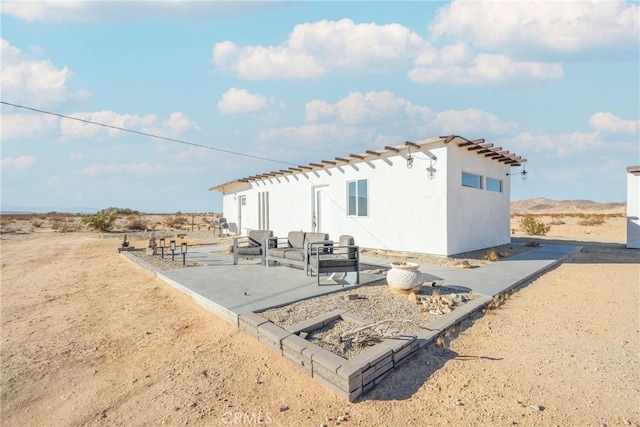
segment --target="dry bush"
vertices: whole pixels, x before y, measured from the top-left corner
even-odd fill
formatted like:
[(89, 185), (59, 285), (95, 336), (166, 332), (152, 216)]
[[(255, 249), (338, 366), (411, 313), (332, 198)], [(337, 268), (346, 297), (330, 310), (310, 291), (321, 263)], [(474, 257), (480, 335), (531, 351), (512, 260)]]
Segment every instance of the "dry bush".
[(51, 225), (51, 229), (60, 232), (71, 232), (78, 231), (80, 227), (74, 221), (64, 217), (62, 218), (53, 218)]
[(33, 218), (31, 222), (31, 225), (36, 228), (41, 228), (44, 223), (43, 221), (37, 218)]
[(494, 262), (497, 261), (503, 257), (501, 254), (494, 249), (491, 249), (491, 250), (487, 252), (483, 258), (485, 260)]
[(578, 225), (585, 226), (599, 226), (604, 224), (605, 222), (605, 218), (601, 215), (587, 215), (578, 222)]
[(178, 214), (170, 217), (165, 220), (165, 225), (168, 227), (172, 228), (179, 229), (188, 222), (186, 217), (180, 214)]
[(142, 231), (149, 229), (148, 221), (139, 215), (131, 215), (127, 217), (127, 221), (125, 227), (127, 230)]
[(522, 231), (528, 235), (546, 235), (551, 228), (551, 224), (546, 224), (542, 222), (537, 220), (531, 215), (527, 215), (520, 219), (519, 226)]
[(550, 224), (553, 225), (562, 225), (567, 223), (560, 218), (562, 217), (557, 216), (553, 216), (551, 221)]

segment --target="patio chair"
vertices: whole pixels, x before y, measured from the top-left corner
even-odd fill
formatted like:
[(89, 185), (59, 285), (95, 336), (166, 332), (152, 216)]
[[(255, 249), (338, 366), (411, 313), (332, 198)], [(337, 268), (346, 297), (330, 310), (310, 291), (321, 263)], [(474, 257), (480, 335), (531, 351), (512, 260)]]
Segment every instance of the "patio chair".
[(218, 229), (219, 230), (218, 237), (222, 237), (223, 231), (228, 235), (229, 233), (228, 229), (229, 225), (226, 218), (222, 217), (213, 220), (214, 228), (214, 234), (216, 229)]
[(359, 247), (354, 244), (354, 240), (353, 236), (341, 235), (338, 244), (331, 246), (330, 250), (325, 249), (323, 250), (319, 249), (320, 246), (326, 246), (326, 242), (310, 243), (311, 253), (309, 260), (309, 267), (311, 275), (316, 274), (318, 287), (320, 285), (320, 274), (343, 272), (356, 272), (356, 284), (359, 284), (360, 280)]
[(273, 232), (270, 230), (249, 230), (247, 236), (234, 238), (233, 241), (233, 264), (237, 266), (239, 258), (261, 258), (261, 265), (265, 265), (267, 241), (268, 238), (273, 237)]

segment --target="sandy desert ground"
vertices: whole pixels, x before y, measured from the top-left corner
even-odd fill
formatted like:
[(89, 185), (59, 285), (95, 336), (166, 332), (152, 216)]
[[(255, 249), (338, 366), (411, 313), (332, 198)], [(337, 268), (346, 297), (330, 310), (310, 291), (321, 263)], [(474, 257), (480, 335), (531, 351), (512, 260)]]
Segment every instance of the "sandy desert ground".
[[(421, 351), (359, 402), (348, 403), (300, 372), (252, 338), (199, 307), (193, 301), (116, 252), (123, 234), (80, 231), (53, 232), (47, 218), (36, 224), (4, 223), (0, 242), (1, 258), (1, 404), (0, 421), (3, 426), (146, 425), (408, 426), (435, 425), (496, 426), (520, 425), (595, 426), (640, 425), (640, 251), (625, 249), (624, 217), (608, 217), (603, 225), (579, 226), (580, 217), (539, 217), (558, 222), (544, 238), (547, 242), (580, 242), (585, 249), (513, 294), (501, 307), (488, 312), (445, 347)], [(517, 229), (514, 238), (526, 238)], [(512, 227), (517, 228), (518, 217), (514, 217)]]

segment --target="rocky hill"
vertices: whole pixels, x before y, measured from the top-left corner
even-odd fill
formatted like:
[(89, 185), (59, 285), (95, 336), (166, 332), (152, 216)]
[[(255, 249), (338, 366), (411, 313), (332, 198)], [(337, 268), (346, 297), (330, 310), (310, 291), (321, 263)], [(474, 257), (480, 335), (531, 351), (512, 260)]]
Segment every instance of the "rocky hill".
[(572, 213), (599, 214), (624, 214), (626, 211), (626, 203), (603, 203), (586, 200), (563, 200), (559, 201), (542, 198), (537, 198), (511, 202), (511, 213), (530, 213), (534, 214), (553, 213)]

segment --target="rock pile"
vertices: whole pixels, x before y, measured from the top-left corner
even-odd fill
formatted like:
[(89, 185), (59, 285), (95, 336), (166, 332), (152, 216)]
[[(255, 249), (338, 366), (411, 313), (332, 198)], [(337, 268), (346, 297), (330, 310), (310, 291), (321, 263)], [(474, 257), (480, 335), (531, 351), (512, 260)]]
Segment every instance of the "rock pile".
[(458, 305), (463, 303), (468, 299), (462, 294), (458, 294), (452, 293), (448, 295), (440, 295), (434, 292), (432, 295), (418, 295), (412, 292), (408, 295), (408, 299), (416, 304), (421, 305), (420, 312), (427, 312), (431, 314), (441, 315), (449, 313)]

